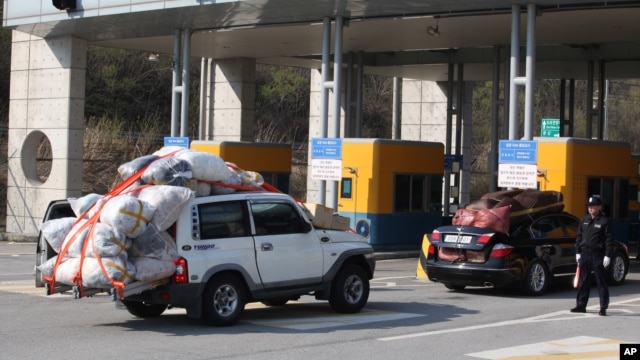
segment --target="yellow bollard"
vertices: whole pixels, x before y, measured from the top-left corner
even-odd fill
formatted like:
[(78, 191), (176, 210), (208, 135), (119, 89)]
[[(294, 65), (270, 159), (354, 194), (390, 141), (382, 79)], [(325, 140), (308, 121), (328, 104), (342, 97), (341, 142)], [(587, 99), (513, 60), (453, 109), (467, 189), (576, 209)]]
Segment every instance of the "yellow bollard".
[(416, 277), (420, 279), (427, 279), (427, 275), (426, 270), (422, 265), (425, 261), (427, 257), (429, 247), (430, 243), (428, 236), (428, 234), (424, 234), (423, 239), (422, 246), (418, 262), (416, 273)]

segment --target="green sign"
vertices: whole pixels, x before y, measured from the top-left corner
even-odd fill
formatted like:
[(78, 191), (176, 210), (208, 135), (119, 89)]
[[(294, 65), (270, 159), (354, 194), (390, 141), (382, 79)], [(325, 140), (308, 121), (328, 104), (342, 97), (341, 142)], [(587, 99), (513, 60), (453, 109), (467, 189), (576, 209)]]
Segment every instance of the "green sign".
[(552, 119), (546, 118), (548, 119), (542, 119), (541, 124), (541, 137), (559, 137), (560, 131), (560, 119)]

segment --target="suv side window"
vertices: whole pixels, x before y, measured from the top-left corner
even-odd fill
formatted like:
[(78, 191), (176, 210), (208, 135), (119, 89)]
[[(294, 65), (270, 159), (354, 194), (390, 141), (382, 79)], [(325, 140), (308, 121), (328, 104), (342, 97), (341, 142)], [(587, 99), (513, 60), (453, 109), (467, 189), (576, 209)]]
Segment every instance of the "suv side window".
[(303, 220), (300, 215), (292, 205), (288, 203), (270, 202), (260, 202), (256, 203), (251, 203), (251, 207), (257, 235), (269, 235), (282, 234), (299, 233), (304, 232), (302, 224)]
[(209, 239), (235, 237), (245, 236), (249, 233), (245, 215), (242, 208), (246, 205), (244, 201), (235, 201), (231, 202), (223, 202), (205, 203), (198, 205), (199, 239)]

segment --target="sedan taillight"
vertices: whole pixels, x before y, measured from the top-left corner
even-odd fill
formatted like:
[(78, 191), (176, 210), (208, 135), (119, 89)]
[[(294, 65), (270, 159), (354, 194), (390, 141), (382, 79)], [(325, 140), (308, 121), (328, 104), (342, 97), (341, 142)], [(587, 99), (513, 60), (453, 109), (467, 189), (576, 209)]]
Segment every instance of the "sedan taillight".
[(511, 246), (503, 244), (496, 244), (493, 248), (490, 254), (491, 259), (492, 258), (499, 258), (508, 256), (515, 249)]
[(476, 239), (476, 243), (480, 244), (484, 244), (483, 245), (489, 242), (494, 234), (495, 233), (491, 233), (489, 234), (484, 234), (480, 236)]
[(436, 251), (435, 248), (435, 246), (430, 244), (428, 248), (428, 255), (434, 255)]

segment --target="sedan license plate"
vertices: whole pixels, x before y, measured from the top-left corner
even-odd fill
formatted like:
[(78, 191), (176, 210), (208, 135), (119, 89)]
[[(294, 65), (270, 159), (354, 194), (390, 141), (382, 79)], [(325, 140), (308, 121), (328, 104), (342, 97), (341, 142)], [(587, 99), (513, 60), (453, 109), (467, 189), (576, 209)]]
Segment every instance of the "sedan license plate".
[(471, 243), (472, 237), (471, 235), (446, 235), (444, 239), (445, 244), (446, 243), (454, 243), (467, 244)]

